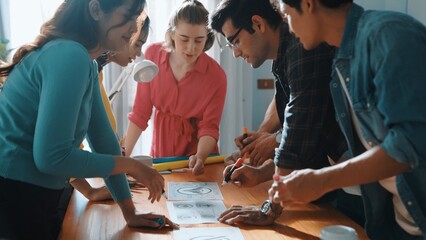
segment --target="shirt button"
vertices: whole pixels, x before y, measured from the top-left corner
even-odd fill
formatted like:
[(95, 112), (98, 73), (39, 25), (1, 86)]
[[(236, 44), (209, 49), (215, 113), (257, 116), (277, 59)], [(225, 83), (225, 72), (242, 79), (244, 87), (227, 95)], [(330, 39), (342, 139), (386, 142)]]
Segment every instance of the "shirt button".
[(368, 103), (366, 105), (368, 109), (370, 107), (370, 103)]
[(412, 201), (408, 201), (407, 204), (408, 206), (412, 206)]
[(332, 86), (333, 88), (337, 88), (337, 83), (333, 83)]
[(340, 115), (343, 119), (346, 115), (345, 113), (341, 113)]
[(349, 76), (348, 78), (347, 76), (345, 80), (347, 81), (345, 82), (347, 82), (351, 81), (350, 80)]

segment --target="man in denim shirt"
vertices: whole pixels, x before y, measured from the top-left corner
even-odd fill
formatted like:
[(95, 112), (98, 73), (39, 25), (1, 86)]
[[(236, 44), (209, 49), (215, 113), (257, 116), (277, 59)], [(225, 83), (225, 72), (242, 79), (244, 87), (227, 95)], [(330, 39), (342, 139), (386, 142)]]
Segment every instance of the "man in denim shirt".
[(324, 41), (339, 48), (334, 61), (331, 89), (338, 120), (354, 158), (340, 164), (318, 170), (304, 170), (295, 172), (272, 187), (270, 193), (274, 200), (282, 203), (293, 202), (308, 202), (331, 190), (346, 186), (361, 184), (366, 213), (366, 231), (370, 239), (426, 239), (426, 149), (423, 144), (426, 133), (426, 52), (426, 28), (413, 18), (400, 13), (379, 11), (365, 11), (350, 0), (282, 0), (280, 7), (289, 20), (290, 28), (300, 40), (306, 49), (310, 49)]

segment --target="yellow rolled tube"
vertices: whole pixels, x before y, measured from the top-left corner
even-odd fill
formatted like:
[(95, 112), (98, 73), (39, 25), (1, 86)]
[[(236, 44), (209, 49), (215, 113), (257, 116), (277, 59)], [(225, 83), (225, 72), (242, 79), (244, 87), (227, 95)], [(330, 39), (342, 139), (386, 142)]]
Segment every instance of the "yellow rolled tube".
[[(184, 168), (188, 167), (189, 163), (189, 159), (187, 160), (175, 161), (171, 162), (167, 162), (163, 163), (153, 164), (153, 168), (157, 170), (159, 172), (169, 170)], [(218, 155), (220, 156), (216, 156), (208, 157), (204, 163), (205, 165), (217, 163), (224, 162), (225, 156), (223, 155)]]

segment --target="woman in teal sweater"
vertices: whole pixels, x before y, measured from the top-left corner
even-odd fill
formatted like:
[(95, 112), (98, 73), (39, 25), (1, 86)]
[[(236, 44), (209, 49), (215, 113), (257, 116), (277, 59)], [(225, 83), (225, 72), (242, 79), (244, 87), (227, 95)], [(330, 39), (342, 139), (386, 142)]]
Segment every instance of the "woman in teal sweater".
[[(124, 173), (128, 173), (148, 188), (151, 203), (160, 199), (165, 180), (156, 171), (129, 157), (122, 157), (118, 141), (110, 125), (101, 97), (98, 78), (97, 65), (93, 60), (105, 51), (119, 51), (128, 44), (131, 36), (136, 30), (136, 19), (144, 8), (145, 0), (67, 0), (61, 4), (52, 19), (43, 24), (40, 35), (33, 42), (18, 49), (11, 64), (0, 68), (0, 76), (8, 76), (0, 95), (0, 239), (56, 239), (57, 228), (55, 224), (57, 201), (65, 184), (71, 178), (103, 177), (114, 199), (118, 202), (128, 226), (135, 227), (145, 226), (152, 227), (161, 227), (166, 224), (176, 227), (166, 216), (154, 214), (137, 214), (130, 193)], [(85, 136), (88, 140), (93, 152), (82, 151), (79, 147)]]

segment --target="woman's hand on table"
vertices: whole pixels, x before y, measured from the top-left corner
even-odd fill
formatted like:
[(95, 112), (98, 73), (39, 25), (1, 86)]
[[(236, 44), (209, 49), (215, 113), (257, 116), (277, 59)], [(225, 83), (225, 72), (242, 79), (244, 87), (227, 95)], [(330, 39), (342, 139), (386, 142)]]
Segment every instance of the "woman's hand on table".
[(201, 158), (196, 155), (191, 155), (189, 159), (189, 168), (192, 169), (192, 173), (195, 175), (200, 175), (204, 173), (204, 159)]
[(130, 217), (127, 221), (127, 225), (130, 227), (147, 227), (161, 229), (161, 228), (169, 226), (173, 229), (179, 229), (179, 225), (171, 221), (170, 219), (163, 215), (150, 213), (145, 213), (147, 214), (136, 214)]

